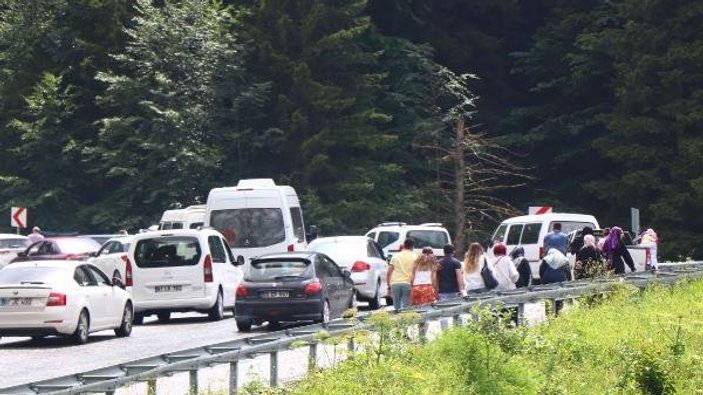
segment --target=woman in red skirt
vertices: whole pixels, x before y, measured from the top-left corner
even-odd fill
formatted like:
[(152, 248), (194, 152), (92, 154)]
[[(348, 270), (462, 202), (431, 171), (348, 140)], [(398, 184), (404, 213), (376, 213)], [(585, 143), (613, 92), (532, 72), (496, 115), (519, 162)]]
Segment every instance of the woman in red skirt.
[(431, 248), (426, 247), (416, 260), (413, 269), (411, 280), (411, 295), (410, 304), (414, 306), (432, 303), (437, 300), (437, 278), (438, 262)]

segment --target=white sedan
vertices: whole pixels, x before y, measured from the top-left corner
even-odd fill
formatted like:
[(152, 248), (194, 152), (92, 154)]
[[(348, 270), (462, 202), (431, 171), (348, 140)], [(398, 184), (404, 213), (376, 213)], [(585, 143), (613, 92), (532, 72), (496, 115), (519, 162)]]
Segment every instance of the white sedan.
[(103, 272), (113, 277), (117, 277), (127, 283), (126, 262), (128, 257), (127, 253), (134, 237), (133, 235), (128, 235), (112, 238), (106, 241), (97, 252), (91, 254), (87, 261), (97, 267)]
[(330, 257), (341, 269), (350, 271), (354, 282), (358, 300), (369, 301), (369, 307), (373, 309), (379, 309), (381, 297), (385, 296), (386, 282), (386, 275), (388, 268), (381, 249), (375, 241), (365, 236), (337, 236), (317, 238), (308, 245), (308, 250), (323, 253)]
[(95, 266), (79, 261), (48, 261), (16, 262), (0, 270), (0, 336), (28, 336), (39, 338), (50, 335), (68, 335), (78, 344), (86, 343), (90, 332), (114, 329), (115, 334), (121, 338), (131, 335), (133, 316), (133, 305), (129, 295), (119, 280), (112, 281)]

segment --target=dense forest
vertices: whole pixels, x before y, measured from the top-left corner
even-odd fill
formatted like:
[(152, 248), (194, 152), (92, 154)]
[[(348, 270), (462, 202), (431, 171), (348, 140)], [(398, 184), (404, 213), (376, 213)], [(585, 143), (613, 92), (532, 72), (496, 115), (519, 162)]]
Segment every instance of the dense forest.
[(359, 233), (384, 220), (443, 222), (469, 240), (483, 238), (501, 218), (526, 211), (529, 205), (551, 205), (557, 210), (596, 214), (602, 225), (629, 225), (629, 207), (640, 208), (642, 227), (655, 227), (662, 240), (660, 251), (667, 257), (702, 257), (703, 224), (695, 221), (703, 208), (703, 1), (669, 0), (218, 0), (0, 0), (0, 211), (16, 205), (29, 208), (28, 223), (50, 231), (111, 232), (119, 228), (138, 229), (156, 222), (164, 209), (204, 202), (211, 187), (236, 184), (237, 179), (263, 177), (294, 186), (301, 196), (307, 224), (317, 224), (321, 234)]

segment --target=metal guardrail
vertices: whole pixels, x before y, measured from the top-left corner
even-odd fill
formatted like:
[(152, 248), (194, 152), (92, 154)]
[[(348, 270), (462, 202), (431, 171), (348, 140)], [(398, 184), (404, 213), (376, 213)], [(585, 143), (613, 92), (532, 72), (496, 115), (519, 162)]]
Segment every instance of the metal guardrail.
[[(0, 395), (64, 395), (86, 393), (104, 393), (112, 395), (117, 388), (139, 382), (147, 382), (150, 394), (156, 394), (156, 379), (180, 372), (189, 372), (189, 385), (191, 394), (197, 394), (199, 389), (197, 373), (199, 369), (229, 363), (229, 394), (236, 394), (238, 389), (239, 371), (238, 361), (264, 354), (270, 355), (270, 384), (275, 387), (278, 383), (278, 353), (289, 349), (293, 343), (305, 342), (309, 345), (309, 361), (316, 361), (318, 343), (313, 337), (319, 330), (326, 330), (331, 336), (340, 336), (369, 327), (366, 314), (360, 316), (357, 324), (351, 324), (341, 319), (334, 320), (326, 325), (318, 324), (298, 327), (237, 340), (154, 356), (91, 371), (0, 389)], [(564, 300), (608, 292), (612, 283), (622, 281), (643, 288), (650, 283), (673, 284), (684, 278), (703, 278), (703, 261), (676, 265), (663, 265), (656, 275), (648, 272), (634, 273), (620, 277), (542, 285), (505, 292), (489, 292), (411, 309), (421, 314), (420, 335), (424, 336), (425, 322), (441, 318), (453, 318), (455, 323), (460, 324), (460, 315), (468, 313), (478, 304), (492, 306), (499, 304), (518, 309), (519, 318), (525, 304), (546, 300)], [(350, 340), (349, 349), (353, 350), (354, 346)]]

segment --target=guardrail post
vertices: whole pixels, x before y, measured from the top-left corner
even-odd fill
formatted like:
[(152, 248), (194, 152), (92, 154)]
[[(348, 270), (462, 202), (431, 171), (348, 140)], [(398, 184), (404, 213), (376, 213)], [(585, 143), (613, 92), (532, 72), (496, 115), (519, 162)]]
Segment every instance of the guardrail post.
[(457, 314), (452, 317), (453, 321), (453, 325), (456, 327), (459, 327), (463, 325), (463, 323), (460, 315), (458, 314)]
[(156, 379), (154, 378), (152, 378), (147, 380), (147, 394), (150, 395), (155, 395), (157, 394), (156, 387)]
[(270, 386), (272, 387), (276, 387), (278, 383), (278, 352), (277, 350), (275, 351), (271, 351), (270, 354)]
[(310, 343), (309, 348), (308, 369), (309, 372), (314, 371), (317, 367), (317, 342), (312, 342), (314, 343)]
[(516, 315), (515, 320), (516, 326), (519, 326), (524, 325), (524, 320), (525, 304), (523, 303), (519, 303), (516, 309)]
[(355, 349), (355, 342), (354, 338), (350, 336), (348, 340), (347, 346), (347, 350), (351, 352), (353, 352)]
[(427, 335), (428, 325), (426, 321), (425, 321), (418, 323), (420, 341), (424, 344), (427, 340)]
[(229, 395), (236, 395), (238, 392), (238, 361), (234, 361), (230, 362), (229, 367), (230, 367), (229, 380)]
[(197, 373), (198, 373), (197, 369), (195, 370), (190, 370), (189, 373), (189, 394), (193, 395), (197, 395), (198, 393), (198, 378)]
[(446, 331), (448, 329), (449, 325), (449, 321), (448, 319), (443, 317), (444, 318), (440, 318), (440, 327), (442, 332)]

